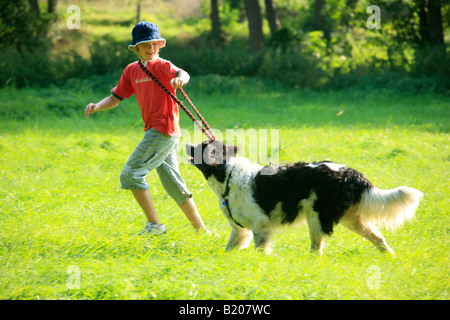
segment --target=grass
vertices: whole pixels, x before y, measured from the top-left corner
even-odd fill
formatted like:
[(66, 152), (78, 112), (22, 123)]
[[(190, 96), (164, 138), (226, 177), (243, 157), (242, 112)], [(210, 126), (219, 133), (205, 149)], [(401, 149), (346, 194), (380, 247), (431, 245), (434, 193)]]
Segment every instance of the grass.
[[(289, 90), (248, 79), (230, 79), (225, 93), (213, 85), (209, 77), (193, 79), (186, 91), (211, 125), (223, 132), (228, 128), (248, 130), (280, 129), (279, 162), (333, 159), (362, 171), (378, 188), (392, 188), (402, 185), (412, 186), (424, 192), (425, 197), (417, 212), (417, 219), (394, 233), (382, 230), (387, 241), (397, 254), (396, 260), (379, 254), (371, 244), (339, 226), (329, 240), (321, 258), (308, 254), (309, 240), (306, 226), (287, 230), (275, 236), (274, 256), (265, 256), (251, 248), (238, 252), (224, 252), (229, 230), (226, 221), (219, 211), (216, 198), (205, 182), (200, 172), (185, 163), (180, 168), (206, 224), (218, 237), (196, 236), (181, 212), (163, 190), (155, 172), (148, 177), (160, 217), (168, 227), (168, 233), (159, 237), (137, 237), (144, 224), (144, 218), (130, 193), (119, 189), (119, 175), (123, 165), (143, 135), (139, 111), (134, 97), (125, 101), (116, 109), (84, 119), (81, 112), (88, 102), (97, 101), (108, 93), (117, 75), (71, 83), (63, 88), (17, 90), (8, 88), (0, 90), (0, 109), (2, 120), (0, 131), (0, 213), (0, 299), (265, 299), (269, 300), (328, 299), (448, 299), (449, 281), (448, 244), (449, 222), (449, 136), (450, 102), (448, 97), (436, 95), (406, 95), (390, 90), (318, 92)], [(187, 116), (181, 115), (181, 126), (193, 134), (193, 126)]]

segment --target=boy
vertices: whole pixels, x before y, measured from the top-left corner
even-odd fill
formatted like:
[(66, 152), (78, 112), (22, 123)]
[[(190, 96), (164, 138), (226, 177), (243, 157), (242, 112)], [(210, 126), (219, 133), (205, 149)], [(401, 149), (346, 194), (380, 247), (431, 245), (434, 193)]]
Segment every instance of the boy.
[[(157, 235), (165, 233), (166, 227), (158, 218), (149, 189), (146, 176), (149, 171), (156, 169), (165, 190), (177, 203), (196, 231), (210, 233), (203, 223), (192, 198), (192, 194), (188, 191), (185, 183), (179, 172), (177, 160), (177, 150), (180, 134), (178, 105), (153, 81), (149, 78), (136, 61), (126, 67), (119, 81), (118, 85), (111, 90), (111, 95), (96, 103), (89, 103), (85, 109), (86, 118), (93, 113), (114, 108), (125, 98), (135, 93), (145, 125), (145, 134), (143, 139), (136, 148), (123, 168), (120, 178), (122, 189), (129, 189), (144, 212), (148, 221), (140, 236), (147, 233)], [(140, 22), (133, 28), (132, 35), (133, 40), (128, 48), (136, 53), (144, 65), (175, 95), (176, 88), (182, 87), (189, 82), (190, 78), (188, 73), (178, 68), (168, 61), (159, 57), (159, 50), (165, 46), (166, 40), (160, 36), (159, 26), (149, 22)]]

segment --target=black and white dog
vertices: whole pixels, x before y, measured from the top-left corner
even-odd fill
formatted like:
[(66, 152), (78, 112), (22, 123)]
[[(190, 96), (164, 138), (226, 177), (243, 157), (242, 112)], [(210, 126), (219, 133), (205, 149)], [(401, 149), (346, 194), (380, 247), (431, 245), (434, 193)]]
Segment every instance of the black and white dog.
[(339, 223), (354, 232), (368, 239), (382, 252), (394, 253), (375, 225), (380, 224), (391, 229), (401, 226), (404, 222), (413, 218), (416, 209), (423, 195), (419, 190), (406, 187), (384, 190), (377, 189), (363, 174), (351, 168), (328, 161), (308, 163), (299, 162), (280, 166), (262, 166), (252, 163), (246, 158), (235, 156), (238, 150), (235, 146), (227, 146), (218, 141), (208, 141), (198, 145), (186, 144), (186, 151), (190, 158), (190, 162), (200, 170), (219, 199), (220, 207), (231, 227), (231, 234), (227, 245), (227, 249), (248, 247), (253, 235), (256, 248), (261, 247), (269, 254), (271, 235), (276, 227), (307, 221), (311, 243), (311, 252), (317, 251), (321, 255), (324, 247), (323, 236), (333, 234), (333, 227)]

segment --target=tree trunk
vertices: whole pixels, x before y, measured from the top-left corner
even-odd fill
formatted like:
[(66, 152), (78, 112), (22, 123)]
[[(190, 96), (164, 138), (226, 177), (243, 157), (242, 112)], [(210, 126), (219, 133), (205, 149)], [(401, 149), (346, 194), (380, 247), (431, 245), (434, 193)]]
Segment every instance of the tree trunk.
[(315, 28), (321, 30), (323, 29), (324, 21), (324, 19), (321, 13), (322, 10), (325, 4), (325, 0), (315, 0), (314, 3), (313, 23)]
[(141, 1), (139, 1), (137, 2), (136, 11), (136, 24), (140, 22), (141, 22)]
[(56, 12), (57, 0), (48, 0), (48, 13), (55, 14), (56, 14)]
[(444, 40), (442, 23), (441, 4), (442, 0), (428, 0), (428, 29), (430, 41), (431, 45), (444, 45)]
[(418, 2), (419, 18), (419, 27), (420, 41), (421, 45), (425, 45), (425, 44), (429, 43), (428, 24), (428, 15), (427, 11), (426, 0), (422, 0)]
[(212, 27), (212, 37), (214, 41), (216, 44), (220, 44), (222, 42), (221, 31), (221, 26), (220, 22), (219, 9), (218, 0), (211, 0), (211, 12), (210, 16)]
[(419, 14), (419, 33), (421, 37), (420, 43), (422, 46), (431, 45), (444, 45), (444, 40), (442, 22), (442, 17), (441, 10), (442, 0), (418, 0), (417, 3)]
[(330, 31), (327, 26), (325, 20), (325, 18), (322, 13), (323, 8), (325, 5), (325, 0), (314, 0), (314, 4), (313, 25), (316, 30), (322, 30), (324, 33), (324, 37), (327, 41), (328, 44), (330, 40)]
[(35, 13), (38, 18), (40, 15), (39, 5), (38, 0), (29, 0), (29, 3), (31, 8)]
[(266, 17), (268, 21), (270, 29), (272, 35), (274, 35), (278, 29), (280, 25), (277, 14), (275, 6), (273, 0), (265, 0), (266, 13)]
[(250, 44), (253, 51), (256, 52), (260, 50), (264, 45), (264, 38), (262, 30), (262, 22), (261, 11), (258, 0), (245, 0), (244, 3), (248, 21), (250, 37)]

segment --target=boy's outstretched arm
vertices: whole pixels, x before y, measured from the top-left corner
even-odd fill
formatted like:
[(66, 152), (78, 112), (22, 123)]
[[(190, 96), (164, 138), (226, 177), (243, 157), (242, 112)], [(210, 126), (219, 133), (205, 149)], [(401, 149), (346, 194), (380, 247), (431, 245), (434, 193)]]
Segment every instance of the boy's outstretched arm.
[(86, 107), (84, 113), (86, 117), (89, 117), (89, 115), (98, 111), (102, 111), (114, 108), (115, 107), (119, 104), (120, 100), (118, 99), (112, 95), (110, 95), (99, 102), (95, 104), (96, 103), (89, 103)]
[(181, 69), (177, 76), (170, 81), (170, 85), (175, 88), (181, 88), (188, 83), (190, 79), (190, 76), (186, 71), (182, 70)]

